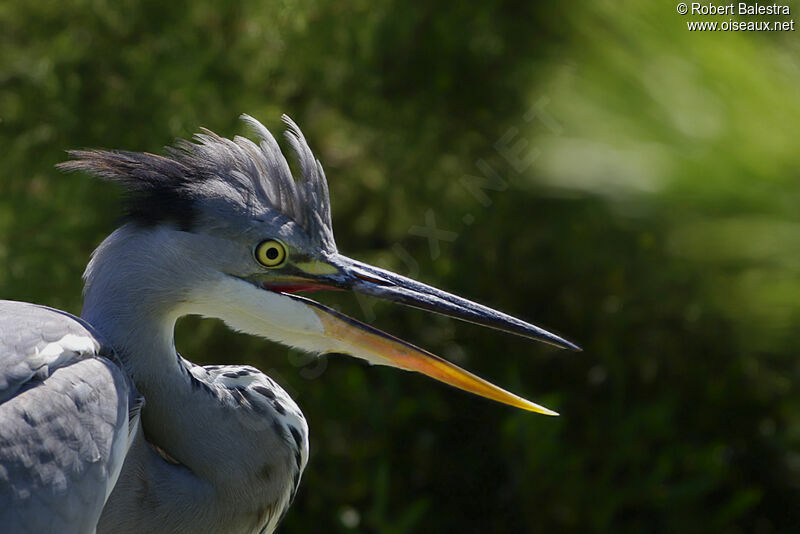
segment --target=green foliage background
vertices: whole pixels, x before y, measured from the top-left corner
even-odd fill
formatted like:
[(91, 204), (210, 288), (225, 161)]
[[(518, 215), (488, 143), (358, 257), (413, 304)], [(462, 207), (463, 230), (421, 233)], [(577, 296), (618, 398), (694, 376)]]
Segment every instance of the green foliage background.
[[(342, 295), (321, 295), (327, 303), (432, 350), (564, 414), (559, 419), (532, 416), (451, 390), (422, 378), (337, 357), (314, 362), (271, 343), (232, 334), (217, 322), (185, 319), (179, 328), (179, 349), (199, 363), (252, 363), (276, 377), (298, 399), (311, 425), (312, 458), (297, 500), (281, 532), (796, 532), (800, 526), (800, 328), (800, 60), (797, 33), (690, 33), (670, 2), (539, 2), (493, 0), (460, 4), (361, 0), (209, 1), (5, 0), (0, 12), (0, 296), (80, 311), (81, 272), (89, 255), (119, 218), (118, 189), (82, 176), (64, 176), (53, 170), (68, 148), (100, 147), (161, 152), (161, 147), (204, 126), (227, 136), (243, 132), (237, 116), (246, 111), (276, 130), (283, 111), (300, 123), (329, 174), (339, 248), (351, 256), (394, 269), (549, 327), (582, 345), (586, 352), (570, 354), (424, 313)], [(441, 241), (438, 257), (413, 229), (430, 216), (456, 239)], [(474, 189), (487, 164), (501, 177)]]

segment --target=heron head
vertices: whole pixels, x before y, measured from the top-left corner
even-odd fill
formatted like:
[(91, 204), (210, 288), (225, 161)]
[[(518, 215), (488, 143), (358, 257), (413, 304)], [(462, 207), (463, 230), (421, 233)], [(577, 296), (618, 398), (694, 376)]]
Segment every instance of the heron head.
[(538, 327), (482, 305), (393, 273), (349, 258), (339, 253), (333, 237), (328, 189), (322, 166), (315, 158), (299, 128), (285, 115), (286, 138), (297, 156), (300, 178), (296, 180), (273, 135), (256, 120), (246, 115), (242, 117), (260, 137), (257, 144), (245, 138), (225, 139), (204, 129), (192, 142), (181, 141), (164, 156), (120, 151), (72, 151), (73, 160), (60, 165), (66, 170), (83, 170), (123, 184), (128, 194), (128, 211), (132, 226), (168, 234), (172, 262), (187, 262), (182, 272), (194, 273), (188, 292), (180, 301), (181, 313), (218, 317), (237, 330), (266, 337), (285, 344), (318, 353), (345, 353), (379, 364), (417, 372), (472, 393), (525, 410), (554, 415), (552, 411), (502, 389), (422, 349), (336, 311), (299, 293), (328, 289), (352, 291), (468, 321), (568, 349), (579, 350), (575, 345)]

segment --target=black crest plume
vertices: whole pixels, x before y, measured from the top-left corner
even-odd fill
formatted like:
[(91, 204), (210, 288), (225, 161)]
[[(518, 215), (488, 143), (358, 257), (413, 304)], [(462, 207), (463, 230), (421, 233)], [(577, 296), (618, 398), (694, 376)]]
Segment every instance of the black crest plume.
[(287, 127), (285, 137), (297, 156), (301, 177), (296, 181), (276, 140), (262, 124), (248, 115), (241, 115), (259, 137), (258, 144), (244, 137), (223, 138), (205, 129), (193, 137), (193, 141), (179, 140), (174, 147), (167, 147), (167, 156), (117, 150), (78, 150), (69, 152), (73, 160), (57, 165), (62, 170), (87, 172), (103, 179), (121, 184), (126, 192), (127, 216), (136, 223), (148, 226), (168, 222), (174, 223), (185, 229), (191, 229), (201, 211), (220, 205), (237, 213), (256, 217), (274, 209), (301, 226), (318, 246), (329, 251), (336, 251), (332, 229), (328, 186), (322, 166), (314, 156), (299, 127), (286, 114), (282, 118)]

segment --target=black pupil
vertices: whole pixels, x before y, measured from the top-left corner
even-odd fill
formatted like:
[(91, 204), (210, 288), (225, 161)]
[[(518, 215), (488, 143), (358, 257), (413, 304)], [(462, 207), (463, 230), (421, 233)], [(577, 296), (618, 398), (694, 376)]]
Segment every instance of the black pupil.
[(266, 257), (271, 260), (275, 260), (279, 256), (279, 252), (277, 248), (278, 247), (272, 247), (268, 248), (266, 252)]

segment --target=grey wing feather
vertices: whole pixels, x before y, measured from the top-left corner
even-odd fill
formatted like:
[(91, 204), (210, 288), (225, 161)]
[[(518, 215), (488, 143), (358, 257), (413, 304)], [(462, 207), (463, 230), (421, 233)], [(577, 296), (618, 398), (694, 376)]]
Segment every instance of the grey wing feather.
[(138, 420), (139, 396), (126, 375), (113, 359), (113, 354), (87, 323), (64, 312), (26, 303), (0, 301), (0, 524), (3, 532), (93, 532), (103, 506), (117, 479)]
[(73, 361), (84, 358), (91, 357), (100, 352), (101, 344), (95, 335), (76, 318), (58, 310), (27, 303), (8, 301), (0, 301), (0, 354), (0, 402), (4, 402), (15, 395), (20, 388), (34, 379), (43, 379), (48, 376), (50, 369), (69, 364)]

